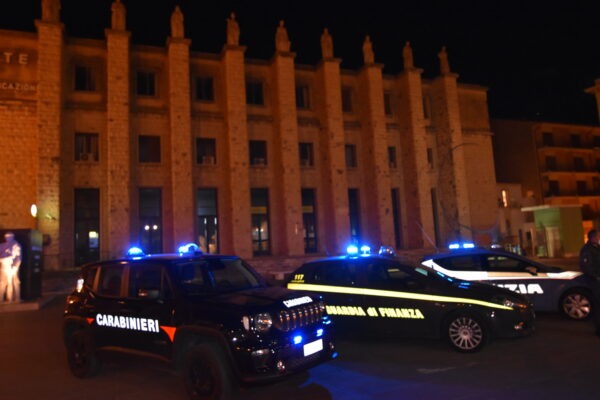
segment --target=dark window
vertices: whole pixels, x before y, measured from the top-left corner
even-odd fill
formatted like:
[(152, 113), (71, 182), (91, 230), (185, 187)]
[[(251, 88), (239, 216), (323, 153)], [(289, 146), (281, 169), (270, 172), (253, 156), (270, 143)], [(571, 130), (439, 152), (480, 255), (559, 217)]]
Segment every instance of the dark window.
[(384, 92), (384, 109), (385, 115), (390, 116), (392, 115), (392, 102), (391, 100), (392, 96), (390, 92)]
[(320, 263), (315, 265), (313, 270), (314, 274), (312, 278), (315, 284), (325, 284), (339, 286), (351, 286), (355, 285), (357, 276), (356, 265), (352, 262), (328, 262), (326, 263)]
[(311, 143), (301, 142), (299, 145), (300, 165), (304, 167), (314, 166), (314, 163), (313, 148), (313, 144)]
[(74, 193), (75, 201), (74, 205), (75, 211), (75, 265), (81, 265), (85, 263), (99, 260), (100, 238), (99, 236), (100, 232), (100, 196), (99, 189), (87, 188), (77, 188)]
[(128, 293), (129, 297), (142, 299), (146, 298), (150, 299), (163, 298), (169, 298), (171, 293), (170, 287), (167, 280), (162, 267), (158, 265), (139, 265), (135, 264), (131, 266), (131, 271), (129, 277), (129, 284)]
[(429, 119), (430, 117), (430, 100), (429, 96), (423, 96), (423, 111), (424, 119)]
[(588, 195), (587, 182), (585, 181), (577, 181), (576, 183), (577, 191), (577, 195), (581, 196), (585, 196)]
[(571, 137), (571, 146), (576, 148), (580, 148), (581, 146), (581, 136), (578, 134), (571, 134), (570, 139)]
[(91, 67), (78, 65), (79, 66), (75, 66), (74, 89), (77, 91), (95, 91), (95, 84), (94, 79), (93, 72)]
[(137, 71), (136, 76), (136, 94), (143, 96), (156, 96), (156, 76), (154, 72), (141, 71)]
[(391, 193), (392, 209), (394, 229), (395, 241), (394, 243), (396, 248), (402, 248), (402, 237), (401, 222), (402, 224), (400, 205), (400, 190), (396, 188), (395, 189), (391, 189)]
[(212, 138), (196, 138), (196, 163), (204, 165), (212, 165), (216, 164), (216, 140)]
[(214, 100), (214, 81), (212, 77), (196, 77), (195, 84), (195, 96), (196, 100), (202, 101), (213, 102)]
[(545, 160), (546, 162), (546, 169), (549, 171), (556, 171), (557, 169), (557, 161), (555, 156), (546, 156)]
[(139, 188), (139, 215), (140, 237), (140, 246), (145, 253), (154, 254), (162, 252), (162, 220), (161, 215), (162, 201), (161, 188)]
[(505, 272), (520, 272), (525, 270), (525, 268), (528, 264), (518, 259), (504, 256), (498, 256), (491, 255), (487, 256), (488, 267), (486, 268), (490, 271)]
[(156, 163), (161, 162), (160, 137), (158, 136), (152, 136), (140, 135), (138, 139), (139, 141), (139, 162), (143, 163), (150, 162)]
[(247, 104), (254, 105), (264, 105), (263, 86), (262, 82), (256, 81), (247, 81), (246, 86), (246, 94)]
[(217, 196), (217, 189), (213, 188), (202, 188), (197, 190), (197, 212), (198, 226), (199, 244), (202, 251), (206, 253), (218, 253), (219, 249), (218, 244), (218, 227)]
[(356, 243), (360, 243), (361, 237), (360, 211), (359, 194), (359, 189), (348, 189), (348, 201), (349, 211), (350, 233), (351, 238), (352, 242)]
[(342, 111), (345, 112), (352, 112), (353, 110), (352, 97), (352, 88), (347, 86), (343, 86), (341, 90), (342, 102)]
[(585, 171), (585, 163), (583, 158), (579, 157), (575, 157), (574, 160), (574, 167), (575, 171)]
[(298, 109), (310, 109), (309, 89), (308, 85), (297, 85), (295, 89), (296, 99), (296, 105)]
[(301, 189), (303, 220), (304, 231), (305, 253), (313, 253), (317, 251), (317, 239), (316, 216), (316, 210), (315, 189)]
[(250, 165), (255, 166), (263, 166), (267, 165), (268, 160), (267, 159), (267, 141), (251, 140), (249, 143), (249, 151)]
[(75, 133), (75, 161), (99, 161), (98, 134), (90, 133)]
[(251, 191), (251, 206), (252, 230), (253, 252), (254, 256), (262, 255), (266, 255), (270, 254), (269, 216), (268, 195), (268, 189), (264, 188), (253, 188)]
[(430, 169), (433, 169), (434, 167), (433, 149), (431, 148), (427, 148), (427, 161)]
[(600, 136), (597, 135), (593, 137), (593, 146), (596, 147), (600, 147)]
[(345, 147), (345, 153), (346, 167), (349, 168), (356, 168), (357, 166), (357, 161), (356, 146), (352, 144), (346, 144)]
[(458, 256), (443, 258), (439, 258), (435, 260), (437, 264), (448, 270), (455, 271), (479, 271), (486, 270), (482, 264), (482, 258), (478, 255), (466, 255), (464, 256)]
[(560, 192), (559, 186), (559, 182), (554, 180), (548, 181), (549, 187), (547, 195), (548, 196), (558, 196)]
[(554, 145), (554, 141), (553, 134), (550, 132), (543, 132), (542, 135), (543, 146), (552, 146)]
[(124, 268), (120, 265), (103, 265), (100, 270), (99, 283), (97, 291), (99, 295), (113, 297), (121, 297), (121, 290), (123, 279), (123, 274)]
[(396, 149), (395, 147), (391, 146), (389, 147), (388, 148), (388, 158), (389, 168), (393, 169), (397, 168)]

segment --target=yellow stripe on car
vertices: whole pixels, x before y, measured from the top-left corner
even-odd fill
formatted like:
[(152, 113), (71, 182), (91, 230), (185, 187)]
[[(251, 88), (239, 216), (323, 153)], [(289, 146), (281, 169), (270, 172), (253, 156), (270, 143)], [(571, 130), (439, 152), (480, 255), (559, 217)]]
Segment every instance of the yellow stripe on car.
[(287, 285), (288, 289), (321, 292), (347, 294), (352, 294), (370, 296), (408, 299), (434, 302), (455, 303), (461, 303), (477, 305), (485, 307), (507, 310), (511, 310), (514, 308), (503, 305), (474, 299), (434, 295), (407, 292), (403, 292), (365, 288), (345, 287), (325, 285), (321, 285), (297, 283), (290, 283)]

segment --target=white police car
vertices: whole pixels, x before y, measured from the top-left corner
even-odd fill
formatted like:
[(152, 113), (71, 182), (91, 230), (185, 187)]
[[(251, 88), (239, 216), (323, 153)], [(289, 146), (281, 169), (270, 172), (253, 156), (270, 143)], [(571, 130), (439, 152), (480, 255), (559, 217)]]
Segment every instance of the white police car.
[(592, 295), (588, 278), (580, 272), (566, 270), (559, 267), (545, 265), (514, 253), (498, 249), (490, 249), (456, 246), (460, 247), (448, 252), (433, 254), (423, 258), (422, 264), (446, 275), (465, 280), (489, 283), (509, 289), (528, 296), (534, 305), (535, 311), (561, 312), (568, 317), (575, 320), (582, 320), (588, 318), (592, 311)]

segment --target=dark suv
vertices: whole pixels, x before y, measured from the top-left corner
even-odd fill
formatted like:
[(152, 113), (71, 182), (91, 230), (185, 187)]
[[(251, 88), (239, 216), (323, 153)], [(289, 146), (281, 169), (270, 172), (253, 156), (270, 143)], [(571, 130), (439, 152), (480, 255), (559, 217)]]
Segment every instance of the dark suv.
[(76, 290), (68, 297), (64, 315), (64, 338), (71, 372), (78, 377), (88, 377), (97, 372), (100, 366), (99, 350), (116, 350), (146, 354), (168, 361), (183, 372), (183, 380), (191, 399), (229, 398), (237, 381), (248, 382), (267, 381), (295, 372), (302, 371), (336, 356), (329, 318), (320, 297), (270, 286), (248, 265), (236, 256), (204, 255), (193, 253), (141, 256), (94, 263), (83, 266)]

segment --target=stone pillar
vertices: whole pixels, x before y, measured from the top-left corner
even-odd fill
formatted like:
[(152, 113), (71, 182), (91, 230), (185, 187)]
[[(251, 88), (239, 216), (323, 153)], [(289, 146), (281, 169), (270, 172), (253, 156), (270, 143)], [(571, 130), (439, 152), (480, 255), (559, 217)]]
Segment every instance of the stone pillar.
[(404, 184), (403, 191), (406, 219), (406, 247), (411, 248), (421, 248), (426, 244), (431, 244), (435, 237), (431, 198), (429, 172), (427, 157), (427, 144), (424, 120), (422, 78), (423, 69), (415, 68), (413, 61), (412, 50), (408, 41), (403, 49), (404, 69), (396, 81), (400, 94), (398, 112), (398, 116), (401, 138), (401, 158)]
[(275, 123), (274, 152), (274, 164), (275, 186), (273, 192), (273, 200), (270, 204), (273, 211), (271, 221), (272, 230), (271, 235), (273, 243), (273, 255), (300, 255), (304, 253), (304, 246), (300, 181), (297, 115), (295, 97), (295, 88), (294, 53), (289, 52), (289, 41), (282, 21), (278, 30), (276, 45), (277, 50), (271, 64), (271, 72), (274, 84), (274, 119)]
[(333, 58), (332, 40), (326, 29), (321, 39), (323, 59), (317, 68), (316, 78), (317, 84), (321, 89), (322, 93), (319, 99), (318, 112), (321, 126), (319, 163), (322, 193), (318, 196), (323, 200), (318, 202), (323, 205), (319, 220), (326, 227), (322, 250), (334, 254), (344, 250), (349, 241), (350, 233), (347, 176), (345, 158), (345, 143), (341, 94), (341, 88), (340, 59)]
[(228, 20), (227, 42), (222, 51), (221, 60), (223, 83), (223, 94), (225, 121), (225, 156), (224, 165), (228, 171), (225, 192), (223, 196), (219, 196), (220, 216), (221, 252), (226, 253), (233, 253), (244, 258), (252, 258), (251, 213), (250, 209), (249, 164), (245, 78), (244, 47), (239, 46), (239, 28), (233, 14)]
[(62, 232), (60, 231), (61, 221), (60, 209), (61, 197), (60, 189), (63, 170), (61, 166), (61, 139), (63, 88), (62, 75), (64, 44), (64, 27), (59, 20), (60, 1), (56, 0), (44, 0), (42, 4), (42, 19), (35, 21), (38, 34), (38, 60), (37, 115), (39, 160), (37, 168), (37, 205), (40, 213), (38, 229), (45, 235), (49, 235), (50, 243), (44, 247), (44, 267), (49, 270), (58, 270), (61, 266), (61, 254), (64, 250), (61, 244)]
[(585, 92), (591, 94), (595, 96), (596, 103), (598, 116), (599, 122), (600, 120), (600, 79), (596, 79), (593, 86), (585, 90)]
[(168, 59), (168, 93), (169, 115), (169, 134), (168, 149), (170, 156), (171, 187), (168, 191), (170, 194), (172, 207), (171, 211), (173, 227), (172, 236), (165, 238), (165, 247), (169, 249), (175, 249), (182, 244), (195, 241), (195, 217), (193, 177), (193, 145), (191, 129), (190, 69), (190, 57), (189, 52), (190, 40), (184, 38), (183, 14), (177, 5), (171, 17), (171, 36), (168, 41), (167, 47)]
[(130, 33), (125, 30), (125, 6), (119, 1), (115, 1), (112, 6), (112, 22), (111, 29), (106, 29), (105, 33), (107, 40), (107, 110), (106, 114), (107, 122), (107, 143), (106, 156), (107, 174), (106, 191), (103, 195), (107, 204), (102, 220), (104, 225), (100, 231), (107, 233), (100, 242), (103, 248), (102, 254), (106, 254), (107, 249), (109, 257), (119, 257), (125, 254), (130, 243), (132, 184), (130, 121)]
[(361, 198), (365, 205), (366, 215), (364, 227), (364, 237), (368, 239), (370, 245), (377, 248), (382, 245), (391, 246), (395, 245), (391, 196), (391, 184), (388, 157), (388, 147), (384, 103), (382, 70), (384, 65), (374, 63), (374, 57), (368, 35), (363, 46), (365, 64), (359, 75), (359, 91), (362, 100), (361, 117), (362, 150), (364, 155), (361, 169), (363, 176), (363, 190), (361, 190)]
[(470, 230), (471, 224), (466, 166), (465, 161), (465, 143), (463, 139), (459, 105), (457, 82), (458, 76), (450, 71), (445, 48), (439, 54), (441, 75), (434, 79), (432, 86), (432, 121), (436, 129), (436, 142), (438, 158), (437, 171), (437, 186), (439, 193), (439, 200), (438, 209), (440, 213), (440, 224), (442, 236), (446, 241), (471, 240), (472, 234)]

